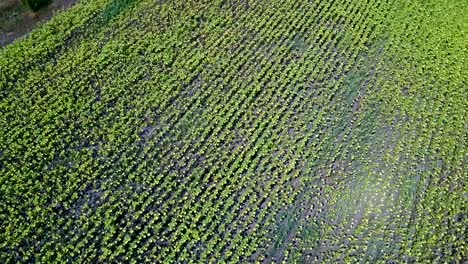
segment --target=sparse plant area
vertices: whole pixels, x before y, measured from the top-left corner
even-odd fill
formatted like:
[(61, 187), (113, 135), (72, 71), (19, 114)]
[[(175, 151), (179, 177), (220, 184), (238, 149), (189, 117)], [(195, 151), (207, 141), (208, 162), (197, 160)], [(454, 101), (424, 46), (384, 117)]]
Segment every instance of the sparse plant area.
[(52, 18), (53, 15), (70, 7), (79, 0), (0, 0), (0, 48), (27, 34), (42, 23)]
[(49, 4), (50, 4), (51, 0), (21, 0), (23, 4), (33, 11), (37, 11), (41, 8)]

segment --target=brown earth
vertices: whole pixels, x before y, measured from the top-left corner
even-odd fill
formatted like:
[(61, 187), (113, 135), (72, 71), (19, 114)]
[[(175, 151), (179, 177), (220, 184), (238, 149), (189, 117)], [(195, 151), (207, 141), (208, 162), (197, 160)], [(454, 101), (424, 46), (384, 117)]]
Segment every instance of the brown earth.
[(55, 13), (68, 8), (80, 0), (53, 0), (49, 5), (42, 8), (36, 12), (31, 11), (21, 3), (21, 0), (0, 0), (0, 48), (11, 43), (16, 39), (22, 37), (28, 33), (38, 25), (52, 18)]

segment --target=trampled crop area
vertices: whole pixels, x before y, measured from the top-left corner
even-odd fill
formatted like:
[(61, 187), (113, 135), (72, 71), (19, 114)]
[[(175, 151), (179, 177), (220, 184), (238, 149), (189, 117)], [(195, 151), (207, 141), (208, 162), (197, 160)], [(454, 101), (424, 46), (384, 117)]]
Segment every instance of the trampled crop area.
[(0, 50), (0, 263), (405, 263), (462, 263), (468, 259), (467, 231), (468, 191), (467, 148), (468, 124), (468, 2), (464, 0), (427, 0), (227, 1), (81, 0), (77, 5), (53, 18), (24, 38)]

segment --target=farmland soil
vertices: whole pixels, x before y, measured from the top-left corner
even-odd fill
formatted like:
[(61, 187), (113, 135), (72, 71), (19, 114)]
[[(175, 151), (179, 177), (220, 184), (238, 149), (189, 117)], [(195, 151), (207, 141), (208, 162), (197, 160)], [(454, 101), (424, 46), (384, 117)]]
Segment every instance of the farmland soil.
[(35, 12), (32, 11), (22, 4), (20, 0), (2, 0), (0, 4), (0, 48), (11, 43), (15, 40), (29, 33), (33, 29), (42, 23), (52, 18), (56, 13), (67, 9), (79, 1), (80, 0), (54, 0), (48, 5)]

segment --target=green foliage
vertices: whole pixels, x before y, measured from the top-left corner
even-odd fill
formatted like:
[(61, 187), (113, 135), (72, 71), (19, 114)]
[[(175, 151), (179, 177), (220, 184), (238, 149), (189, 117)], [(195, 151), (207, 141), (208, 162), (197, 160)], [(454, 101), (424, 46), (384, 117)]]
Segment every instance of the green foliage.
[(466, 6), (456, 1), (294, 1), (246, 2), (220, 1), (84, 0), (20, 40), (0, 51), (0, 223), (0, 262), (5, 263), (19, 262), (200, 263), (222, 262), (239, 263), (317, 263), (398, 262), (458, 263), (466, 259), (466, 154), (467, 64), (465, 15)]

